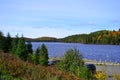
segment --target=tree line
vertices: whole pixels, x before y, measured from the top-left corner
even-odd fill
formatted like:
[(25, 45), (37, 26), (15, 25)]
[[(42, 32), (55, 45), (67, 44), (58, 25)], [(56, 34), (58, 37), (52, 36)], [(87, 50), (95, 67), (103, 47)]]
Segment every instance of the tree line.
[(69, 36), (60, 40), (63, 42), (72, 42), (76, 43), (91, 44), (107, 44), (116, 45), (120, 45), (120, 29), (117, 31), (113, 30), (113, 31), (104, 30), (93, 32), (89, 34), (81, 34)]
[(37, 48), (38, 49), (34, 51), (32, 50), (32, 46), (31, 42), (25, 42), (23, 35), (21, 36), (23, 37), (19, 37), (17, 34), (15, 38), (12, 38), (9, 33), (8, 33), (6, 37), (5, 37), (1, 31), (0, 32), (0, 50), (6, 53), (10, 53), (15, 55), (19, 58), (25, 61), (28, 61), (35, 64), (40, 64), (44, 66), (47, 66), (48, 64), (48, 52), (46, 47), (45, 44), (42, 44), (41, 47)]

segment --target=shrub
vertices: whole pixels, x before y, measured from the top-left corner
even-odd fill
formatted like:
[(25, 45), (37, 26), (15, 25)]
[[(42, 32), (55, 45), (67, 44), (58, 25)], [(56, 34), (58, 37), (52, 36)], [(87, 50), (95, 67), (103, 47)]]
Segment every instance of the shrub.
[(77, 49), (69, 49), (65, 54), (63, 57), (63, 59), (59, 62), (61, 63), (56, 64), (57, 69), (64, 71), (69, 72), (73, 74), (78, 76), (80, 73), (80, 69), (84, 64), (84, 62), (82, 58), (84, 58), (82, 56)]
[(107, 73), (106, 75), (104, 68), (101, 72), (96, 72), (95, 77), (97, 80), (106, 80), (108, 77)]
[(83, 80), (94, 80), (94, 78), (92, 74), (86, 66), (85, 66), (81, 67), (81, 68), (79, 77)]

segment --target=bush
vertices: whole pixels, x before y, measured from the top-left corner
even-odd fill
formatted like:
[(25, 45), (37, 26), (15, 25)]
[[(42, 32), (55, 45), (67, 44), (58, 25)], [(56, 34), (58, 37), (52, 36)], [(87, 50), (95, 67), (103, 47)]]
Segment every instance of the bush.
[(69, 49), (65, 54), (63, 57), (63, 59), (59, 62), (61, 63), (56, 64), (57, 69), (64, 71), (69, 72), (75, 75), (78, 75), (79, 72), (77, 72), (81, 70), (80, 69), (84, 64), (83, 57), (82, 56), (77, 49)]
[(96, 72), (95, 77), (97, 80), (107, 80), (108, 76), (105, 72), (104, 68), (102, 71), (103, 72)]
[(57, 69), (68, 72), (74, 75), (75, 76), (76, 76), (82, 79), (83, 80), (94, 80), (94, 77), (87, 67), (87, 66), (84, 65), (84, 63), (83, 58), (81, 53), (78, 53), (80, 52), (76, 49), (69, 49), (65, 54), (60, 62), (56, 64)]
[(85, 66), (81, 67), (81, 68), (79, 77), (83, 80), (94, 80), (94, 78), (92, 74), (86, 66)]

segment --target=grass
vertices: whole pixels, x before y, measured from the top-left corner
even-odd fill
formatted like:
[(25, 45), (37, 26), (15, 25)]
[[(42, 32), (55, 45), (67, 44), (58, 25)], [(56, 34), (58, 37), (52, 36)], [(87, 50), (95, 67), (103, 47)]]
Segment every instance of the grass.
[(79, 78), (73, 75), (66, 72), (61, 71), (57, 70), (53, 65), (52, 67), (50, 66), (45, 67), (40, 65), (35, 65), (28, 62), (27, 61), (25, 62), (21, 60), (14, 55), (7, 53), (0, 52), (0, 72), (1, 78), (0, 80), (2, 79), (7, 80), (80, 80)]

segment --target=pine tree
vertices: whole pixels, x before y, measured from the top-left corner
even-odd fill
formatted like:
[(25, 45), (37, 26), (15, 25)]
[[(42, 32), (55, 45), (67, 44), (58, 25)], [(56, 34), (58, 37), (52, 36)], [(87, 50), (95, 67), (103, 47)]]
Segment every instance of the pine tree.
[(0, 50), (3, 50), (4, 46), (5, 37), (4, 37), (2, 32), (0, 30)]
[(46, 66), (48, 65), (48, 52), (46, 46), (43, 44), (42, 43), (40, 50), (40, 57), (39, 61), (41, 65)]
[(2, 51), (6, 52), (10, 52), (11, 47), (12, 45), (11, 46), (12, 42), (12, 39), (9, 33), (8, 32), (6, 39), (5, 37), (4, 46), (4, 50)]
[(31, 54), (33, 53), (32, 46), (31, 42), (27, 42), (27, 44), (26, 44), (28, 52)]
[(23, 60), (26, 61), (28, 57), (28, 53), (26, 45), (23, 37), (19, 39), (16, 51), (17, 56)]
[[(39, 53), (36, 51), (38, 50), (34, 51), (33, 55), (32, 56), (32, 62), (37, 65), (38, 63), (39, 65)], [(37, 49), (38, 49), (38, 48), (37, 47)]]
[(13, 38), (11, 45), (12, 45), (11, 48), (10, 53), (15, 54), (16, 54), (16, 51), (19, 40), (18, 33), (15, 38)]

